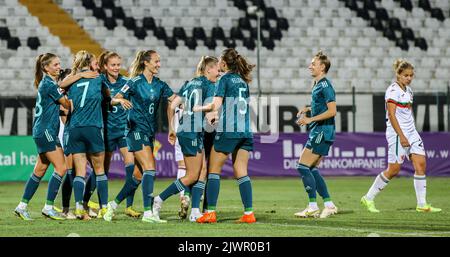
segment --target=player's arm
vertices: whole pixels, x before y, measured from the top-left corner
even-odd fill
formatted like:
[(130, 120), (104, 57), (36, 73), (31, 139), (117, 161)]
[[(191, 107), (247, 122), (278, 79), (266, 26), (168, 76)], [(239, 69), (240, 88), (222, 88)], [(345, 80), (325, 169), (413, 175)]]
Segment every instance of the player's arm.
[(64, 88), (66, 88), (70, 86), (70, 85), (83, 78), (95, 78), (99, 75), (97, 72), (91, 71), (86, 71), (84, 72), (78, 73), (74, 75), (69, 74), (63, 81), (61, 81), (58, 83), (59, 87)]
[(63, 107), (68, 110), (72, 109), (71, 108), (71, 104), (67, 97), (67, 96), (64, 95), (64, 96), (59, 99), (58, 101), (62, 107)]
[(111, 99), (111, 105), (113, 106), (118, 105), (120, 104), (123, 108), (127, 110), (132, 108), (132, 103), (126, 99), (124, 97), (122, 93), (118, 93), (113, 97)]
[(397, 104), (388, 101), (387, 104), (388, 117), (390, 121), (393, 128), (399, 137), (400, 142), (403, 147), (409, 147), (410, 145), (408, 141), (400, 127), (399, 123), (395, 115), (397, 106), (395, 105)]
[(167, 114), (169, 129), (168, 140), (171, 145), (175, 145), (176, 139), (176, 133), (174, 127), (174, 120), (175, 108), (181, 104), (182, 100), (180, 97), (175, 94), (171, 94), (173, 95), (167, 98), (168, 102), (167, 109)]
[(194, 112), (215, 112), (219, 110), (223, 103), (223, 97), (217, 96), (215, 96), (212, 102), (203, 106), (194, 106), (192, 110)]
[(337, 110), (335, 101), (332, 101), (327, 103), (327, 110), (324, 112), (318, 115), (311, 117), (305, 117), (301, 118), (298, 122), (298, 124), (303, 125), (307, 125), (313, 122), (316, 122), (328, 119), (336, 116)]

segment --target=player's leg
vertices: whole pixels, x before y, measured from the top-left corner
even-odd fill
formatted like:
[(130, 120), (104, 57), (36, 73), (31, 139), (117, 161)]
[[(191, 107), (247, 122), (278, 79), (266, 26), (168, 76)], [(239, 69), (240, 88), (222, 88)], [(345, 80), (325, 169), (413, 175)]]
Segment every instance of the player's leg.
[(297, 170), (301, 176), (304, 187), (308, 195), (309, 201), (308, 207), (302, 211), (295, 213), (295, 216), (300, 217), (318, 217), (320, 213), (320, 210), (317, 204), (316, 195), (316, 190), (317, 190), (315, 178), (311, 172), (311, 167), (319, 160), (321, 156), (312, 152), (311, 146), (308, 141), (301, 155), (297, 166)]
[[(133, 153), (129, 152), (126, 143), (125, 139), (121, 139), (125, 142), (121, 146), (119, 150), (124, 159), (125, 169), (126, 175), (125, 184), (132, 184), (134, 183), (133, 179), (133, 175), (135, 168), (134, 160), (134, 156)], [(138, 218), (141, 216), (141, 213), (135, 210), (133, 207), (135, 192), (137, 188), (140, 183), (140, 180), (137, 185), (132, 187), (129, 194), (126, 199), (126, 205), (125, 214), (131, 217)]]
[(186, 173), (182, 178), (176, 180), (170, 185), (161, 193), (155, 197), (153, 208), (153, 214), (158, 217), (163, 202), (171, 196), (176, 194), (182, 191), (185, 191), (185, 200), (181, 209), (184, 213), (179, 215), (184, 219), (187, 215), (187, 210), (190, 204), (189, 199), (190, 191), (189, 187), (197, 181), (200, 174), (203, 158), (203, 152), (198, 153), (195, 155), (185, 155)]
[(70, 211), (70, 201), (72, 193), (73, 185), (73, 181), (75, 177), (75, 171), (73, 167), (73, 161), (72, 154), (69, 154), (65, 156), (65, 157), (67, 169), (67, 172), (64, 178), (62, 186), (62, 203), (63, 211), (62, 215), (68, 219), (74, 219), (76, 218), (74, 214)]
[(203, 157), (202, 166), (199, 177), (197, 181), (192, 187), (191, 192), (192, 198), (191, 209), (191, 213), (189, 219), (191, 222), (195, 222), (198, 218), (202, 216), (202, 214), (200, 210), (200, 202), (205, 188), (207, 173), (206, 157), (204, 154)]
[(105, 152), (95, 152), (89, 154), (89, 157), (91, 161), (92, 167), (95, 173), (96, 177), (96, 185), (98, 192), (99, 198), (99, 202), (100, 208), (99, 215), (101, 218), (106, 211), (108, 200), (108, 178), (105, 172), (104, 166)]
[(24, 220), (32, 220), (27, 210), (28, 203), (34, 195), (39, 185), (41, 180), (44, 175), (50, 164), (50, 161), (46, 158), (44, 153), (40, 154), (39, 153), (33, 172), (25, 185), (24, 193), (20, 202), (15, 209), (15, 214)]
[(83, 198), (85, 187), (85, 178), (86, 172), (87, 158), (85, 153), (72, 153), (74, 166), (76, 173), (73, 184), (73, 188), (74, 192), (76, 207), (75, 214), (78, 219), (88, 220), (91, 218), (87, 214), (84, 208), (83, 202)]
[(216, 222), (216, 209), (218, 197), (220, 189), (220, 176), (222, 168), (228, 157), (228, 153), (220, 152), (216, 151), (216, 145), (214, 145), (211, 151), (209, 163), (209, 171), (206, 189), (207, 209), (203, 216), (195, 220), (199, 223), (212, 223)]
[(59, 145), (54, 151), (45, 153), (46, 157), (54, 167), (54, 171), (49, 181), (48, 185), (47, 200), (42, 212), (43, 215), (52, 219), (59, 220), (65, 219), (54, 209), (54, 200), (55, 200), (62, 182), (62, 180), (67, 171), (67, 167), (65, 161), (64, 154), (62, 149)]
[(233, 154), (233, 163), (234, 175), (237, 180), (239, 187), (241, 198), (244, 208), (244, 215), (236, 222), (243, 223), (252, 223), (257, 222), (253, 212), (253, 208), (252, 187), (250, 178), (248, 175), (248, 166), (249, 152), (244, 149), (237, 149)]
[(426, 197), (426, 159), (425, 155), (413, 153), (409, 156), (412, 162), (415, 170), (414, 179), (414, 186), (416, 194), (417, 200), (417, 205), (416, 210), (419, 212), (440, 212), (441, 210), (440, 208), (436, 208), (431, 206), (431, 204), (427, 204)]
[(321, 156), (316, 163), (314, 163), (311, 169), (311, 172), (316, 182), (316, 190), (322, 198), (324, 202), (324, 208), (321, 213), (319, 218), (326, 218), (332, 215), (337, 214), (338, 210), (338, 209), (335, 205), (331, 199), (326, 182), (320, 173), (319, 169), (317, 168), (320, 164), (320, 163), (323, 158), (323, 156)]

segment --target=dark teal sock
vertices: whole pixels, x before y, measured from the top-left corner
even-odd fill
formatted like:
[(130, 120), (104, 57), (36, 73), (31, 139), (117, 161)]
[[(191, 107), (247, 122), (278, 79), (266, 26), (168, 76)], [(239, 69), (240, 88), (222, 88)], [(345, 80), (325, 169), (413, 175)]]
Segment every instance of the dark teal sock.
[[(97, 186), (96, 179), (96, 175), (94, 171), (93, 170), (86, 181), (85, 190), (83, 198), (83, 200), (86, 204), (90, 200)], [(100, 197), (99, 194), (98, 197)]]
[(178, 194), (180, 192), (184, 190), (189, 192), (189, 187), (183, 184), (180, 179), (178, 179), (175, 181), (170, 185), (161, 193), (159, 195), (160, 198), (164, 201), (174, 194)]
[(62, 182), (62, 177), (60, 176), (55, 172), (52, 175), (52, 176), (49, 181), (47, 195), (47, 204), (52, 205), (53, 205), (55, 199), (58, 193), (60, 186)]
[(156, 172), (155, 170), (147, 170), (143, 172), (142, 185), (143, 201), (144, 209), (145, 211), (152, 210), (153, 197), (153, 193), (154, 183)]
[[(126, 182), (128, 179), (128, 181), (132, 180), (134, 169), (134, 164), (129, 164), (125, 166), (126, 174)], [(126, 205), (127, 207), (131, 207), (132, 206), (134, 202), (134, 197), (137, 186), (134, 190), (130, 191), (129, 195), (127, 197)]]
[(40, 181), (42, 177), (39, 177), (32, 173), (25, 186), (25, 188), (24, 193), (22, 198), (22, 202), (27, 203), (31, 200), (37, 189), (39, 185)]
[(216, 174), (209, 174), (208, 177), (207, 185), (206, 189), (207, 203), (207, 210), (215, 210), (217, 205), (217, 203), (220, 187), (220, 175)]
[(72, 169), (68, 169), (63, 181), (61, 193), (62, 193), (62, 207), (65, 208), (69, 208), (70, 206), (70, 201), (72, 193), (73, 183), (74, 176), (73, 173), (75, 173)]
[(74, 178), (73, 187), (75, 198), (75, 202), (77, 203), (81, 203), (83, 202), (83, 198), (85, 187), (85, 183), (86, 185), (84, 178), (81, 176), (77, 176)]
[(100, 174), (96, 176), (96, 180), (97, 188), (99, 196), (99, 203), (101, 207), (101, 208), (106, 206), (108, 202), (108, 179), (106, 175), (104, 174)]
[(133, 175), (131, 180), (127, 180), (119, 193), (115, 199), (115, 201), (118, 205), (119, 204), (130, 194), (135, 192), (141, 182), (138, 180), (137, 180)]
[(316, 168), (312, 168), (311, 171), (312, 175), (313, 175), (316, 182), (316, 187), (317, 191), (319, 194), (324, 200), (325, 201), (331, 201), (330, 196), (328, 192), (327, 186), (323, 178), (319, 172), (320, 171)]
[(302, 164), (298, 164), (297, 167), (298, 172), (299, 172), (303, 182), (305, 189), (308, 194), (310, 203), (311, 202), (316, 202), (316, 183), (313, 175), (311, 174), (310, 167), (307, 166)]
[(241, 198), (242, 202), (244, 206), (245, 211), (253, 211), (252, 204), (252, 188), (251, 181), (249, 176), (245, 176), (238, 179), (237, 180), (237, 184), (238, 182)]
[(192, 195), (192, 208), (199, 208), (200, 203), (202, 194), (203, 194), (205, 187), (205, 182), (201, 181), (197, 181), (197, 183), (193, 186), (191, 191)]

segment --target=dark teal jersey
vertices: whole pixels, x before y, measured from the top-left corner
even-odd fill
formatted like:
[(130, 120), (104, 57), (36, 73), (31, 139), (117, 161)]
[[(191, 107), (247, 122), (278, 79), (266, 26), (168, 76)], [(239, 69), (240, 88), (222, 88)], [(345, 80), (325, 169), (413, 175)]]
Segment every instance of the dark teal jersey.
[(224, 132), (225, 137), (230, 138), (252, 138), (253, 136), (251, 130), (250, 123), (249, 96), (250, 98), (249, 85), (241, 78), (239, 74), (233, 73), (227, 73), (221, 77), (217, 83), (216, 88), (215, 96), (223, 98), (223, 104), (221, 116), (217, 132)]
[[(120, 136), (124, 136), (125, 131), (127, 127), (127, 123), (128, 111), (124, 109), (121, 105), (110, 106), (110, 102), (104, 104), (105, 109), (103, 113), (104, 114), (105, 130), (105, 134), (110, 138), (115, 138)], [(111, 97), (117, 94), (127, 82), (129, 80), (120, 74), (118, 78), (115, 83), (112, 83), (108, 80), (106, 75), (102, 74), (101, 76), (103, 84), (110, 90)]]
[(103, 98), (103, 91), (106, 89), (102, 83), (102, 79), (99, 75), (99, 77), (91, 79), (82, 78), (70, 86), (68, 93), (69, 98), (72, 102), (73, 108), (70, 121), (70, 128), (81, 127), (94, 127), (103, 128), (102, 102)]
[[(335, 92), (331, 83), (327, 78), (323, 78), (314, 85), (312, 91), (311, 112), (311, 116), (316, 116), (325, 112), (328, 110), (327, 103), (336, 101)], [(316, 122), (314, 122), (309, 125), (310, 133), (320, 131), (324, 131), (324, 137), (326, 141), (334, 141), (335, 133), (335, 121), (334, 117), (328, 119)]]
[(49, 76), (45, 75), (43, 79), (39, 83), (35, 107), (35, 111), (33, 123), (33, 138), (48, 137), (56, 138), (59, 132), (59, 109), (60, 109), (58, 100), (64, 97), (55, 81)]
[(200, 76), (191, 80), (183, 85), (178, 94), (179, 96), (183, 98), (184, 105), (184, 109), (182, 111), (182, 115), (179, 121), (179, 124), (177, 134), (179, 136), (185, 137), (193, 139), (198, 137), (198, 133), (203, 133), (203, 128), (204, 112), (193, 112), (192, 109), (195, 106), (199, 106), (204, 105), (207, 101), (211, 102), (214, 95), (215, 87), (214, 83), (210, 81), (204, 76)]
[(154, 76), (151, 83), (149, 83), (143, 74), (138, 76), (129, 80), (125, 86), (120, 91), (120, 93), (130, 100), (133, 106), (129, 111), (128, 116), (128, 126), (127, 131), (141, 132), (146, 134), (150, 137), (154, 137), (157, 127), (157, 117), (156, 115), (161, 99), (167, 99), (173, 95), (173, 92), (169, 86), (163, 81)]

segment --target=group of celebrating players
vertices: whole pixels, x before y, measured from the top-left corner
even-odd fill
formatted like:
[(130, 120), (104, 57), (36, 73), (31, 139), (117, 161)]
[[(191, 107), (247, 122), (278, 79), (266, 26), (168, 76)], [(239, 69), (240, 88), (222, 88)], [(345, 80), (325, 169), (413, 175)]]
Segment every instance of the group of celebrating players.
[[(98, 58), (86, 51), (80, 51), (75, 55), (71, 69), (61, 70), (59, 56), (49, 53), (40, 55), (36, 62), (35, 84), (37, 92), (33, 129), (33, 136), (38, 152), (37, 162), (33, 172), (26, 184), (22, 199), (15, 210), (15, 214), (25, 220), (32, 220), (27, 207), (50, 164), (55, 167), (48, 184), (47, 201), (42, 211), (43, 215), (55, 220), (74, 219), (88, 220), (95, 216), (111, 222), (120, 203), (126, 199), (125, 214), (152, 223), (167, 223), (159, 217), (163, 202), (171, 196), (180, 193), (181, 201), (180, 217), (185, 219), (191, 204), (190, 222), (213, 223), (217, 221), (216, 209), (220, 188), (220, 176), (222, 168), (230, 153), (245, 213), (237, 221), (241, 223), (255, 223), (256, 219), (253, 210), (252, 183), (247, 171), (249, 152), (253, 150), (253, 136), (250, 126), (249, 104), (251, 75), (254, 66), (235, 50), (230, 48), (223, 51), (220, 57), (202, 56), (193, 79), (186, 81), (177, 94), (168, 85), (157, 77), (161, 66), (160, 55), (154, 50), (138, 51), (130, 67), (128, 79), (121, 75), (122, 59), (116, 52), (105, 51)], [(335, 133), (336, 97), (331, 81), (325, 77), (332, 64), (327, 56), (320, 52), (313, 57), (309, 67), (313, 80), (311, 105), (299, 110), (297, 124), (309, 126), (309, 137), (298, 163), (297, 168), (309, 198), (307, 209), (294, 214), (298, 217), (317, 217), (326, 218), (337, 213), (338, 209), (331, 200), (325, 181), (318, 169), (321, 160), (328, 152), (334, 141)], [(426, 203), (425, 154), (422, 141), (415, 128), (411, 105), (414, 96), (409, 85), (414, 77), (414, 67), (405, 60), (397, 60), (394, 65), (396, 80), (386, 91), (386, 136), (389, 144), (388, 169), (378, 175), (369, 191), (360, 201), (370, 212), (378, 212), (374, 204), (375, 197), (399, 171), (405, 157), (411, 158), (415, 169), (414, 182), (417, 198), (417, 212), (436, 212), (441, 210)], [(158, 195), (154, 197), (153, 190), (157, 173), (153, 146), (158, 120), (156, 114), (162, 100), (167, 102), (167, 114), (169, 127), (168, 140), (175, 147), (179, 170), (178, 178)], [(108, 201), (108, 172), (113, 152), (118, 148), (123, 157), (126, 175), (125, 183), (113, 201)], [(133, 208), (134, 194), (141, 183), (144, 209), (143, 215)], [(61, 186), (62, 192), (62, 210), (53, 205)], [(72, 189), (76, 204), (74, 214), (69, 209)], [(89, 200), (96, 188), (100, 204), (93, 203)], [(324, 206), (322, 212), (317, 204), (317, 192), (323, 198)], [(202, 212), (199, 206), (205, 190), (206, 209)], [(89, 162), (93, 172), (86, 178), (86, 167)]]

